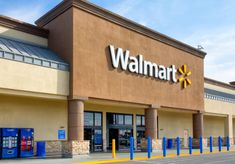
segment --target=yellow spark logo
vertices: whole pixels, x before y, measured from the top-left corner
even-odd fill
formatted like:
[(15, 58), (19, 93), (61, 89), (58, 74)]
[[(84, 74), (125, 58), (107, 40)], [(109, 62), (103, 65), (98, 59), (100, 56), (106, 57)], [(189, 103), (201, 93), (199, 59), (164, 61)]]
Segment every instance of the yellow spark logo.
[(186, 88), (187, 86), (192, 84), (191, 80), (187, 77), (189, 76), (193, 73), (190, 71), (187, 72), (187, 67), (184, 63), (181, 68), (178, 68), (178, 72), (182, 75), (181, 76), (178, 80), (178, 82), (182, 82), (183, 84), (183, 88)]

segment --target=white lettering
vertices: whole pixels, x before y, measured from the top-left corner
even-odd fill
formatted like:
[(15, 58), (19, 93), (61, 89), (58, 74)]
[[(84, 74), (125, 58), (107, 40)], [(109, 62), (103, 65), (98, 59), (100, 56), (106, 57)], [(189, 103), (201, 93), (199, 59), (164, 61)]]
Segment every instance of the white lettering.
[(139, 71), (138, 66), (138, 61), (136, 57), (132, 57), (131, 55), (130, 59), (130, 62), (128, 66), (130, 72), (137, 73), (138, 75), (138, 69)]
[(159, 65), (159, 74), (158, 72), (159, 76), (159, 79), (164, 80), (166, 80), (166, 69), (163, 65)]
[(170, 67), (166, 67), (162, 65), (158, 65), (155, 63), (150, 61), (144, 60), (144, 59), (142, 55), (137, 55), (136, 57), (132, 56), (130, 56), (130, 54), (129, 50), (126, 50), (124, 53), (122, 48), (117, 48), (116, 52), (115, 49), (113, 45), (109, 45), (110, 54), (112, 63), (112, 65), (114, 68), (118, 68), (120, 67), (124, 70), (128, 70), (133, 73), (146, 75), (151, 77), (158, 78), (161, 80), (165, 80), (169, 81), (172, 80), (175, 84), (177, 81), (176, 76), (177, 70), (175, 67), (175, 65), (171, 65)]
[(115, 50), (113, 45), (110, 45), (109, 48), (110, 48), (110, 52), (112, 61), (112, 64), (114, 68), (118, 68), (120, 61), (121, 59), (121, 66), (123, 70), (126, 70), (127, 68), (129, 55), (129, 51), (127, 50), (126, 49), (125, 54), (124, 56), (122, 48), (118, 48), (117, 50), (117, 54), (115, 54)]

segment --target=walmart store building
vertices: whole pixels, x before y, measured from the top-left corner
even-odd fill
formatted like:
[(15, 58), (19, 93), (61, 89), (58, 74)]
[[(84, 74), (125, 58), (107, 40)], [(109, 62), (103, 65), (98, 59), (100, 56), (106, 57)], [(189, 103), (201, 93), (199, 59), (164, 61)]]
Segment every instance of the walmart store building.
[(62, 152), (63, 153), (80, 154), (99, 151), (108, 151), (111, 147), (111, 139), (116, 139), (118, 151), (128, 149), (128, 140), (130, 136), (134, 137), (136, 150), (144, 146), (144, 136), (151, 136), (153, 149), (161, 148), (161, 137), (173, 138), (180, 136), (183, 145), (187, 147), (187, 136), (192, 136), (196, 139), (203, 135), (205, 146), (208, 137), (230, 136), (232, 144), (235, 131), (235, 87), (234, 83), (227, 84), (204, 77), (204, 58), (206, 53), (192, 47), (99, 7), (83, 0), (65, 0), (36, 21), (36, 26), (2, 16), (0, 18), (0, 112), (0, 127), (24, 127), (35, 128), (35, 141), (46, 141), (48, 153)]

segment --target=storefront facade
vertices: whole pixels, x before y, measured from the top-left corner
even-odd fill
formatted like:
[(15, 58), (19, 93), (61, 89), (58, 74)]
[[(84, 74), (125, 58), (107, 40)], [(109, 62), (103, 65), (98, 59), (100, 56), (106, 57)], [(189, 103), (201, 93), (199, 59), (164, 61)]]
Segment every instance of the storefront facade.
[[(233, 118), (235, 86), (218, 82), (208, 79), (204, 79), (204, 58), (206, 53), (173, 39), (103, 9), (86, 1), (76, 0), (68, 0), (61, 3), (36, 21), (37, 27), (3, 17), (0, 18), (1, 46), (4, 54), (0, 60), (2, 67), (6, 69), (0, 73), (5, 79), (0, 82), (2, 107), (2, 121), (1, 126), (29, 126), (35, 128), (35, 140), (46, 140), (48, 144), (48, 151), (66, 151), (76, 155), (89, 152), (106, 151), (111, 150), (111, 140), (116, 138), (117, 150), (126, 150), (129, 146), (129, 137), (133, 136), (135, 140), (135, 147), (140, 150), (143, 145), (143, 138), (151, 136), (154, 150), (161, 147), (161, 139), (164, 135), (169, 138), (181, 137), (186, 147), (189, 135), (195, 138), (221, 135), (233, 137)], [(209, 94), (229, 98), (229, 101), (219, 102), (222, 98), (215, 101), (208, 98)], [(58, 133), (62, 129), (66, 134), (65, 138), (58, 138)], [(22, 54), (22, 61), (17, 61), (15, 56)], [(14, 112), (14, 121), (6, 120)], [(6, 57), (10, 50), (14, 57)], [(29, 55), (32, 59), (32, 63), (27, 62)], [(214, 125), (221, 128), (210, 128)], [(26, 112), (28, 117), (23, 117)]]

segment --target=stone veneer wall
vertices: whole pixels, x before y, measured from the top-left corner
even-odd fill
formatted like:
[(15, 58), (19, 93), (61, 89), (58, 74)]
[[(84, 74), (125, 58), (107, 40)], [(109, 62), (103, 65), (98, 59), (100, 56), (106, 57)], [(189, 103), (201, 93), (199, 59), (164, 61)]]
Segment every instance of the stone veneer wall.
[[(153, 152), (155, 150), (161, 150), (162, 148), (162, 139), (158, 139), (156, 140), (152, 140), (152, 148)], [(142, 137), (140, 145), (141, 149), (141, 151), (147, 151), (147, 139), (143, 138)]]
[[(89, 147), (90, 142), (88, 141), (46, 141), (46, 156), (61, 156), (72, 157), (78, 155), (89, 154)], [(34, 146), (34, 152), (36, 156), (37, 145), (35, 141)]]
[(62, 154), (65, 156), (73, 156), (80, 155), (89, 154), (90, 142), (91, 141), (79, 141), (73, 140), (75, 141), (71, 141), (63, 142), (62, 147)]

